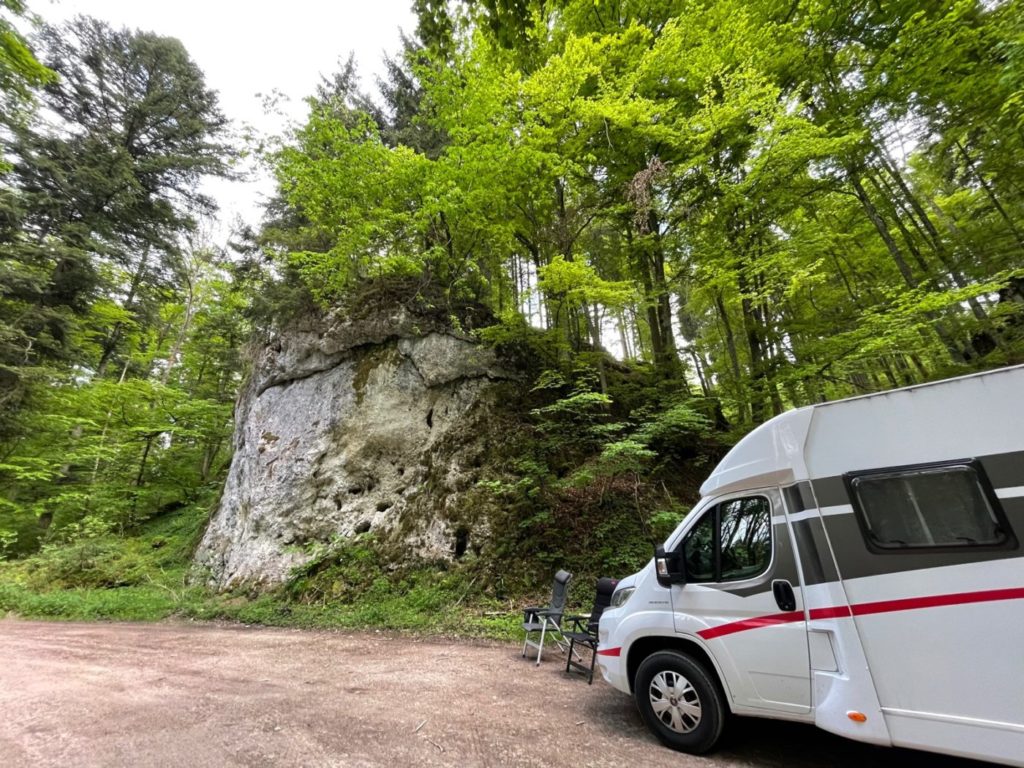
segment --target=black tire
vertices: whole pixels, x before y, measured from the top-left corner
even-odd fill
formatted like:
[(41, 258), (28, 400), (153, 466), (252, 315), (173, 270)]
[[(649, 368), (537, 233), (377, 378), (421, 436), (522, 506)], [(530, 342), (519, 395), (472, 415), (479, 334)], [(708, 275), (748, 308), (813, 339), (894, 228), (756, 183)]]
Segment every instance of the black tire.
[(694, 754), (703, 754), (711, 750), (719, 740), (725, 723), (726, 712), (722, 694), (703, 666), (687, 655), (672, 650), (653, 653), (641, 662), (634, 683), (634, 697), (641, 715), (648, 726), (661, 742), (672, 749)]

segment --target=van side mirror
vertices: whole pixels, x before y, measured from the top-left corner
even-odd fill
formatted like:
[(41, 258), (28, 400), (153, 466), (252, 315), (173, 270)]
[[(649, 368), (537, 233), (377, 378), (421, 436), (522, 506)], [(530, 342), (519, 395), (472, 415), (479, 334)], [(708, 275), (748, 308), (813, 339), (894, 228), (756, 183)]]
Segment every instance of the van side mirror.
[(655, 564), (657, 580), (659, 584), (665, 587), (669, 587), (674, 584), (685, 584), (685, 574), (680, 561), (680, 555), (678, 551), (666, 553), (663, 546), (658, 545), (655, 550)]

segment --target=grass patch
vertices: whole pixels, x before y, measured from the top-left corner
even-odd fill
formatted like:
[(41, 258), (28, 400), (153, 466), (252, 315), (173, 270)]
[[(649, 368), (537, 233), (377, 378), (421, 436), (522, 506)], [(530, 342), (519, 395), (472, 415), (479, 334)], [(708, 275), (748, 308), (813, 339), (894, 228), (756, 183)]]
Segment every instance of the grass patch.
[(306, 604), (292, 601), (274, 593), (254, 597), (216, 594), (197, 586), (176, 593), (154, 586), (61, 589), (39, 592), (19, 584), (0, 582), (0, 613), (11, 613), (23, 618), (80, 621), (157, 621), (170, 618), (191, 618), (201, 620), (223, 620), (267, 626), (330, 629), (381, 629), (419, 635), (449, 635), (507, 640), (515, 639), (521, 619), (518, 613), (479, 605), (462, 605), (421, 612), (423, 595), (416, 592), (375, 602), (370, 598), (351, 604)]
[(0, 583), (0, 611), (9, 612), (27, 618), (84, 620), (156, 621), (175, 614), (180, 610), (181, 603), (166, 592), (154, 587), (134, 587), (117, 589), (83, 588), (37, 592), (20, 585)]

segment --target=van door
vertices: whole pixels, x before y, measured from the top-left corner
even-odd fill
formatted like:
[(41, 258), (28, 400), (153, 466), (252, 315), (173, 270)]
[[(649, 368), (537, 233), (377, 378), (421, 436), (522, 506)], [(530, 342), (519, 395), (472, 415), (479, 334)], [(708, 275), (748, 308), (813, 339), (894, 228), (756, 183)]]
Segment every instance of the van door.
[(672, 587), (672, 604), (676, 632), (698, 637), (719, 663), (735, 705), (795, 713), (810, 712), (811, 696), (808, 644), (802, 590), (794, 554), (794, 547), (779, 490), (773, 488), (717, 498), (702, 509), (674, 550), (686, 573), (686, 583)]

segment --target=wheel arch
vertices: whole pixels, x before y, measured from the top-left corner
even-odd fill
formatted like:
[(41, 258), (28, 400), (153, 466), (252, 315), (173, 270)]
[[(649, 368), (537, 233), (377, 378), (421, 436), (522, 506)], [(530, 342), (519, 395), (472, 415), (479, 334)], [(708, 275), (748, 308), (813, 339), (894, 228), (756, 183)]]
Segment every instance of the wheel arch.
[(655, 635), (637, 638), (630, 646), (627, 658), (627, 675), (631, 694), (635, 692), (635, 681), (637, 672), (644, 659), (654, 653), (662, 651), (675, 651), (688, 656), (703, 667), (712, 681), (716, 684), (724, 701), (731, 711), (732, 703), (727, 688), (717, 667), (708, 651), (699, 642), (680, 636), (672, 637)]

